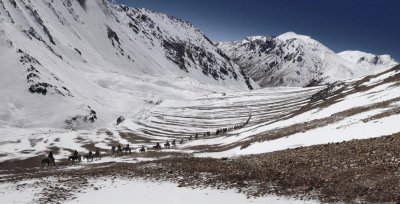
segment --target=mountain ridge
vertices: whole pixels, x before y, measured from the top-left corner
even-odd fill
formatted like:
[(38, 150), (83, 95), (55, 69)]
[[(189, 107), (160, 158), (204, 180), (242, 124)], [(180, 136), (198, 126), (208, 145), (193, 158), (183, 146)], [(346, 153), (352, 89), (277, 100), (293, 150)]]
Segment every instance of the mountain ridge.
[[(275, 86), (309, 86), (342, 80), (361, 77), (384, 71), (398, 64), (390, 56), (384, 55), (381, 57), (377, 56), (379, 59), (377, 64), (370, 63), (358, 64), (344, 57), (347, 52), (336, 53), (321, 43), (308, 36), (297, 34), (293, 32), (288, 32), (275, 37), (263, 36), (253, 36), (247, 37), (243, 40), (220, 42), (215, 44), (239, 65), (244, 71), (248, 75), (262, 87)], [(374, 55), (368, 53), (364, 53), (364, 58), (372, 59)]]

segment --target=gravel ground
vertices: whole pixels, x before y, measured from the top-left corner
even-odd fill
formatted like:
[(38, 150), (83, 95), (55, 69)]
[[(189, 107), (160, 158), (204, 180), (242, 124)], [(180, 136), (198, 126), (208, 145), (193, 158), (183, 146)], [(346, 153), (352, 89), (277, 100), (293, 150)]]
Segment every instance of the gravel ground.
[[(236, 189), (250, 196), (260, 196), (271, 194), (296, 196), (300, 199), (318, 199), (323, 202), (383, 202), (400, 202), (400, 148), (400, 133), (393, 135), (365, 140), (355, 140), (347, 142), (313, 146), (264, 154), (222, 159), (198, 158), (186, 154), (159, 152), (149, 152), (145, 157), (159, 159), (151, 161), (132, 163), (109, 162), (78, 166), (72, 166), (64, 162), (52, 168), (45, 168), (37, 167), (39, 157), (23, 161), (6, 162), (0, 163), (1, 173), (1, 182), (17, 182), (25, 180), (38, 180), (38, 186), (43, 186), (37, 201), (41, 203), (53, 202), (61, 202), (67, 199), (73, 199), (73, 195), (84, 188), (91, 187), (87, 180), (88, 178), (101, 179), (105, 177), (153, 179), (177, 182), (181, 186), (200, 187), (211, 187), (219, 189)], [(138, 153), (124, 156), (127, 157), (139, 157)]]

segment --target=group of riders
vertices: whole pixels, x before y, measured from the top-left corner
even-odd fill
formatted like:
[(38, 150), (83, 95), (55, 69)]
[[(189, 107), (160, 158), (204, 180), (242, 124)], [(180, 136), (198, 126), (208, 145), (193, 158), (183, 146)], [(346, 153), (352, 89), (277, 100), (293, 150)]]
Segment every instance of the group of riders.
[(116, 148), (114, 145), (111, 147), (111, 151), (112, 155), (115, 155), (119, 153), (120, 154), (122, 154), (122, 152), (127, 152), (131, 153), (131, 149), (128, 143), (126, 146), (127, 147), (121, 147), (120, 143)]
[[(94, 155), (92, 151), (89, 151), (89, 153), (85, 155), (84, 154), (84, 158), (86, 158), (89, 162), (89, 160), (93, 161), (94, 158), (98, 158), (101, 159), (100, 152), (99, 148), (96, 148), (96, 153), (95, 151)], [(80, 158), (80, 156), (76, 150), (75, 150), (72, 156), (72, 158), (77, 159), (79, 160)]]
[[(46, 158), (42, 160), (42, 165), (53, 166), (55, 166), (55, 160), (54, 155), (52, 151), (51, 150)], [(94, 157), (95, 158), (101, 159), (100, 151), (98, 147), (95, 152), (94, 155), (92, 151), (89, 151), (89, 153), (83, 156), (89, 161), (93, 161)], [(68, 161), (72, 161), (72, 163), (80, 162), (81, 161), (81, 157), (76, 149), (74, 152), (68, 159)]]
[[(172, 140), (171, 144), (168, 139), (167, 141), (164, 145), (165, 148), (169, 148), (172, 146), (170, 145), (175, 146), (176, 146), (176, 140), (174, 140), (176, 139)], [(153, 145), (153, 150), (157, 150), (155, 151), (159, 150), (157, 151), (161, 150), (161, 146), (160, 143), (157, 143), (154, 147)], [(143, 145), (141, 150), (140, 148), (140, 152), (145, 152), (144, 146)], [(184, 143), (183, 142), (183, 139), (181, 139), (180, 144)]]
[[(114, 156), (122, 155), (123, 152), (127, 152), (131, 153), (131, 149), (128, 143), (125, 147), (121, 147), (120, 143), (116, 148), (114, 145), (111, 148), (111, 154)], [(229, 128), (223, 128), (216, 130), (215, 134), (217, 135), (223, 133), (225, 133), (231, 130), (234, 130), (242, 128), (248, 124), (252, 116), (250, 111), (249, 117), (245, 123), (241, 125), (237, 125)], [(42, 165), (47, 164), (48, 166), (53, 165), (55, 165), (55, 161), (54, 156), (52, 151), (51, 150), (48, 156), (48, 157), (42, 160)], [(92, 162), (94, 158), (101, 158), (100, 155), (100, 151), (98, 147), (94, 155), (91, 150), (89, 153), (83, 156), (88, 160), (92, 160)], [(80, 162), (81, 158), (76, 150), (75, 150), (72, 156), (70, 156), (68, 160), (72, 159), (72, 163), (76, 161)], [(176, 146), (176, 141), (175, 139), (170, 143), (168, 139), (164, 146), (166, 148), (170, 148), (171, 144), (173, 145), (171, 146)], [(153, 145), (153, 150), (157, 151), (161, 150), (161, 146), (158, 142), (154, 147)], [(139, 150), (140, 153), (145, 153), (146, 150), (143, 144)], [(203, 136), (210, 136), (211, 132), (209, 131), (205, 133), (203, 133)], [(195, 134), (195, 139), (198, 139), (199, 135), (200, 134)], [(185, 139), (181, 139), (179, 143), (183, 144), (184, 140)], [(191, 135), (188, 139), (189, 141), (193, 139)], [(121, 118), (121, 122), (123, 121)]]
[[(123, 147), (119, 144), (117, 147), (113, 145), (112, 144), (111, 151), (111, 155), (113, 156), (117, 156), (122, 155), (124, 151), (125, 152), (131, 153), (131, 149), (128, 143), (125, 147)], [(55, 161), (54, 156), (52, 151), (50, 151), (47, 158), (43, 159), (42, 161), (42, 165), (47, 164), (48, 166), (55, 165)], [(89, 151), (89, 153), (83, 156), (89, 161), (90, 159), (92, 162), (94, 158), (96, 158), (101, 159), (100, 152), (99, 148), (97, 148), (95, 153), (93, 155), (92, 151)], [(77, 150), (74, 150), (74, 151), (73, 155), (68, 158), (69, 161), (72, 160), (72, 163), (79, 162), (81, 161), (81, 156), (79, 155)], [(174, 138), (170, 144), (169, 140), (168, 139), (164, 145), (165, 148), (170, 148), (172, 144), (172, 146), (176, 146), (176, 141)], [(161, 143), (156, 143), (156, 145), (152, 147), (154, 151), (158, 151), (162, 148), (160, 144)], [(139, 150), (140, 153), (145, 153), (146, 151), (145, 147), (143, 144)], [(181, 139), (178, 143), (183, 144), (184, 140), (185, 139)], [(195, 139), (198, 139), (199, 134), (195, 134)], [(188, 139), (189, 141), (193, 139), (191, 135)], [(211, 133), (207, 132), (209, 133), (205, 133), (205, 135), (209, 135)]]
[[(128, 143), (125, 147), (123, 147), (119, 144), (117, 147), (113, 145), (111, 148), (111, 154), (114, 156), (122, 155), (123, 152), (127, 152), (131, 153), (131, 149)], [(83, 157), (89, 161), (93, 161), (93, 159), (101, 159), (100, 150), (98, 147), (93, 155), (93, 151), (89, 151), (89, 153), (84, 155)], [(55, 166), (55, 160), (54, 156), (53, 151), (50, 151), (48, 155), (45, 159), (42, 160), (42, 166), (44, 165), (51, 166)], [(73, 164), (81, 162), (81, 157), (76, 149), (73, 153), (70, 157), (69, 155), (68, 161), (72, 161), (72, 165)], [(143, 144), (139, 151), (140, 153), (144, 153), (146, 150)]]

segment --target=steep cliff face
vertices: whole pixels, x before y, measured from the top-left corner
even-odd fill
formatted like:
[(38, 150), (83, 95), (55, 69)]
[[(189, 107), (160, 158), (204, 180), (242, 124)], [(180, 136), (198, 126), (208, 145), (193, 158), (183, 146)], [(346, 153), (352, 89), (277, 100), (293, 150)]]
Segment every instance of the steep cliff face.
[(368, 63), (361, 66), (357, 63), (339, 55), (317, 41), (307, 36), (297, 34), (289, 32), (276, 37), (271, 37), (261, 36), (249, 37), (244, 40), (218, 43), (217, 46), (227, 54), (231, 58), (243, 69), (245, 74), (249, 75), (253, 79), (262, 87), (277, 86), (310, 86), (328, 82), (364, 76), (372, 74), (392, 67), (397, 63), (387, 63), (387, 60), (381, 60), (375, 65), (372, 63)]
[(238, 66), (230, 61), (209, 39), (190, 23), (159, 13), (114, 4), (104, 0), (87, 1), (83, 0), (0, 0), (0, 60), (2, 65), (0, 80), (1, 93), (3, 101), (0, 108), (0, 124), (18, 126), (70, 126), (75, 124), (89, 126), (114, 122), (120, 114), (133, 115), (149, 104), (168, 98), (189, 98), (217, 91), (227, 91), (248, 90), (253, 82), (244, 76)]

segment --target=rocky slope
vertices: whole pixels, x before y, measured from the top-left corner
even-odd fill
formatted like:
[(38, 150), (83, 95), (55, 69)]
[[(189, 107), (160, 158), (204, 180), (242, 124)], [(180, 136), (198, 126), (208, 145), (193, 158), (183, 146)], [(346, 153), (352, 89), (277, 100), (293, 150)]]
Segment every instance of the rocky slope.
[(292, 32), (289, 32), (276, 37), (257, 36), (253, 37), (249, 37), (243, 40), (217, 43), (217, 46), (236, 62), (244, 71), (248, 75), (262, 87), (279, 86), (311, 86), (323, 83), (328, 82), (365, 76), (390, 68), (397, 64), (390, 56), (383, 56), (374, 61), (374, 57), (370, 54), (365, 53), (364, 61), (358, 62), (362, 56), (358, 56), (356, 61), (348, 59), (354, 56), (347, 52), (338, 55), (334, 52), (319, 42), (307, 36), (297, 34)]

